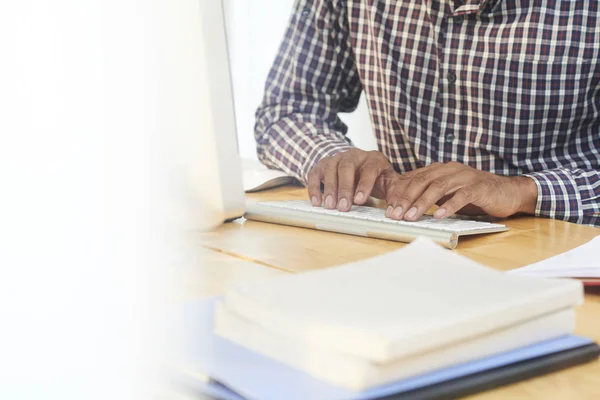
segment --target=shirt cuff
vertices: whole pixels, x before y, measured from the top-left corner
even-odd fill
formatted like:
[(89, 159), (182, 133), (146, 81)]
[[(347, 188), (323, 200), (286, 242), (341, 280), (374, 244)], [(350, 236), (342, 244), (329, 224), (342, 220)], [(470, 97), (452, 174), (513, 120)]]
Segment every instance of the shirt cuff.
[(578, 187), (576, 182), (568, 171), (560, 169), (551, 170), (526, 174), (524, 175), (533, 179), (537, 186), (538, 192), (535, 215), (558, 219), (568, 220), (572, 222), (577, 222), (581, 218), (582, 210), (582, 204)]
[(318, 146), (315, 147), (308, 155), (302, 169), (302, 182), (306, 184), (308, 174), (312, 169), (322, 158), (329, 157), (334, 155), (355, 148), (347, 142), (342, 140), (339, 141), (333, 140), (331, 141), (323, 142)]

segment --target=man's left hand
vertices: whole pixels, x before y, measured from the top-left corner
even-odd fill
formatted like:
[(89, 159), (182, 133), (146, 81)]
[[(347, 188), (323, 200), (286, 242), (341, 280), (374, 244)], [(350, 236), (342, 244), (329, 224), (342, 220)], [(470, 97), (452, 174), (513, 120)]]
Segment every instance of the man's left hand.
[(385, 196), (388, 207), (385, 215), (396, 220), (402, 219), (410, 221), (416, 220), (435, 204), (441, 206), (434, 212), (434, 217), (439, 218), (447, 217), (459, 212), (486, 214), (497, 217), (506, 217), (519, 213), (534, 214), (537, 197), (537, 187), (533, 179), (521, 176), (508, 177), (477, 170), (461, 163), (451, 162), (447, 163), (438, 163), (397, 176), (387, 184)]

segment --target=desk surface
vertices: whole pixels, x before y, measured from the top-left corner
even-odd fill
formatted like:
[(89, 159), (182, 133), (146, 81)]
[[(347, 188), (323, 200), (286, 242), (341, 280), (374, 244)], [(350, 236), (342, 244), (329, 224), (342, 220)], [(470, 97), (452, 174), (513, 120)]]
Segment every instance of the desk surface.
[[(198, 268), (186, 273), (186, 295), (194, 297), (215, 295), (223, 292), (230, 284), (271, 275), (322, 268), (367, 258), (397, 249), (405, 245), (396, 242), (331, 233), (244, 220), (226, 224), (212, 232), (200, 234), (199, 242), (206, 261)], [(502, 270), (508, 270), (529, 264), (563, 252), (582, 244), (600, 234), (600, 229), (558, 221), (528, 217), (519, 217), (503, 222), (511, 228), (508, 232), (461, 239), (455, 251), (481, 263)], [(584, 365), (471, 397), (490, 399), (519, 398), (569, 399), (600, 399), (600, 361)], [(584, 305), (577, 309), (577, 334), (588, 336), (600, 343), (600, 290), (586, 292)], [(286, 187), (246, 196), (251, 200), (282, 200), (307, 198), (305, 189), (296, 187)], [(202, 282), (195, 285), (189, 282)]]

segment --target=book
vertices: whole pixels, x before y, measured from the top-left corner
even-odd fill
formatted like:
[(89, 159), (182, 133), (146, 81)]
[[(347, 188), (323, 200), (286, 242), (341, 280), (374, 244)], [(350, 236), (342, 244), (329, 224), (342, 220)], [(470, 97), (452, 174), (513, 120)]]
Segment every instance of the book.
[(361, 391), (436, 370), (498, 354), (572, 333), (575, 325), (575, 315), (572, 308), (546, 315), (444, 348), (395, 360), (384, 364), (378, 364), (363, 358), (332, 352), (322, 348), (296, 343), (288, 337), (266, 330), (262, 327), (229, 312), (222, 302), (217, 302), (215, 309), (215, 334), (232, 341), (237, 344), (330, 384), (357, 391)]
[(225, 293), (223, 303), (228, 311), (269, 331), (286, 337), (297, 345), (316, 347), (340, 354), (359, 357), (377, 363), (384, 363), (438, 349), (581, 304), (583, 300), (583, 289), (580, 282), (569, 280), (558, 280), (508, 274), (485, 267), (469, 259), (444, 249), (427, 239), (420, 238), (400, 250), (369, 259), (340, 266), (298, 274), (281, 276), (235, 287)]
[(433, 397), (431, 390), (435, 393), (447, 393), (446, 398), (452, 398), (547, 373), (598, 358), (598, 346), (590, 339), (573, 335), (564, 336), (507, 352), (432, 371), (413, 377), (363, 391), (355, 391), (332, 385), (312, 377), (298, 370), (261, 355), (214, 334), (214, 304), (221, 298), (211, 298), (189, 302), (173, 310), (171, 328), (175, 347), (168, 368), (173, 384), (186, 393), (206, 394), (225, 400), (259, 399), (264, 400), (304, 400), (308, 399), (331, 400), (364, 400), (385, 398), (396, 399), (429, 399)]

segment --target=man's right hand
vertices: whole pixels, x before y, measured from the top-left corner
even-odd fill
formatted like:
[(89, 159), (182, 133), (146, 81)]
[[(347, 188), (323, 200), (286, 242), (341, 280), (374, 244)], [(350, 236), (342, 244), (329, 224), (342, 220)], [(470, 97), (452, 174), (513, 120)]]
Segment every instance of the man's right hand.
[[(388, 160), (381, 152), (373, 151), (365, 151), (358, 149), (352, 149), (332, 156), (321, 159), (308, 174), (308, 188), (309, 196), (313, 206), (323, 206), (328, 209), (336, 208), (341, 211), (349, 211), (353, 204), (362, 205), (372, 196), (382, 199), (385, 195), (386, 180), (396, 174)], [(324, 186), (324, 190), (321, 194), (321, 182)]]

